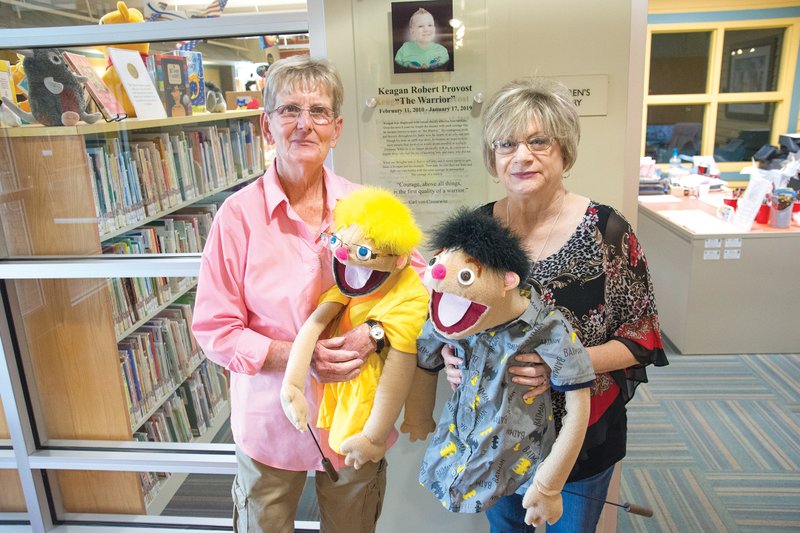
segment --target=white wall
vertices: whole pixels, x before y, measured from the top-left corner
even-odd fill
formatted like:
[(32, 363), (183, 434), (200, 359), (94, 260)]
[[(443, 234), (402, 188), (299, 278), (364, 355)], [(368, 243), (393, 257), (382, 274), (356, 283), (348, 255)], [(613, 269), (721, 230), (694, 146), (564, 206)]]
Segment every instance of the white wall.
[[(577, 163), (566, 183), (567, 188), (618, 208), (631, 222), (635, 224), (639, 152), (642, 118), (643, 75), (647, 0), (607, 0), (603, 2), (588, 2), (584, 0), (486, 0), (487, 41), (487, 96), (509, 80), (526, 75), (559, 76), (607, 75), (609, 80), (607, 116), (582, 118), (582, 139)], [(484, 516), (456, 515), (444, 511), (432, 495), (418, 485), (417, 476), (424, 446), (410, 444), (404, 435), (389, 455), (389, 483), (384, 511), (378, 529), (381, 533), (416, 531), (456, 531), (463, 533), (489, 530)], [(357, 51), (353, 41), (353, 11), (380, 0), (324, 0), (327, 56), (339, 67), (345, 87), (344, 132), (333, 156), (336, 172), (355, 181), (362, 181), (358, 141), (359, 116), (365, 104), (355, 100)], [(503, 191), (490, 182), (489, 199), (500, 197)], [(455, 5), (480, 6), (482, 2), (454, 0)], [(445, 383), (439, 383), (440, 400), (449, 393)], [(388, 13), (391, 2), (385, 1)]]

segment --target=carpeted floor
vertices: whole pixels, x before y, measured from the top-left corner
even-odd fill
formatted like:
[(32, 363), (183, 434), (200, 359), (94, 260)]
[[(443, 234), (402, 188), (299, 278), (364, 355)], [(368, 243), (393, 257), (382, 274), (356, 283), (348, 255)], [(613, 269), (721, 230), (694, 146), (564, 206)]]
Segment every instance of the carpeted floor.
[[(651, 382), (640, 387), (629, 407), (629, 434), (628, 455), (623, 463), (620, 499), (651, 507), (656, 515), (650, 519), (619, 512), (618, 532), (757, 532), (800, 531), (800, 354), (717, 356), (681, 356), (671, 352), (669, 366), (650, 372)], [(231, 511), (230, 476), (194, 475), (189, 476), (164, 513), (170, 515), (228, 517)], [(318, 520), (312, 486), (307, 484), (299, 517), (304, 520)], [(214, 442), (230, 442), (230, 430), (225, 426)]]
[(622, 466), (621, 498), (652, 507), (656, 515), (651, 520), (620, 512), (618, 532), (712, 532), (800, 531), (800, 354), (716, 356), (683, 356), (672, 353), (669, 366), (651, 373), (651, 382), (641, 388), (629, 406), (629, 435), (628, 454)]

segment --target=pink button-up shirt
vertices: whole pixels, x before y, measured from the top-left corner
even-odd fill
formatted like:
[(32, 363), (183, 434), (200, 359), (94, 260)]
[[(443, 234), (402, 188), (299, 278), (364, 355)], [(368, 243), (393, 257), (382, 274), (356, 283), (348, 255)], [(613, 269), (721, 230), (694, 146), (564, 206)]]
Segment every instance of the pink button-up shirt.
[[(235, 442), (248, 456), (264, 464), (287, 470), (321, 470), (320, 455), (310, 435), (294, 428), (282, 411), (279, 395), (283, 372), (262, 371), (271, 340), (293, 341), (300, 327), (316, 307), (321, 294), (334, 284), (330, 263), (330, 252), (319, 243), (319, 232), (329, 229), (335, 201), (359, 187), (325, 168), (324, 184), (326, 192), (327, 210), (321, 226), (310, 230), (290, 205), (280, 184), (273, 163), (262, 178), (228, 198), (216, 216), (203, 253), (193, 323), (193, 332), (209, 359), (231, 371), (231, 424)], [(321, 386), (309, 377), (306, 390), (312, 421), (316, 419)], [(341, 457), (329, 449), (327, 431), (317, 429), (311, 423), (324, 452), (337, 468), (344, 466)], [(397, 437), (394, 431), (390, 443)]]

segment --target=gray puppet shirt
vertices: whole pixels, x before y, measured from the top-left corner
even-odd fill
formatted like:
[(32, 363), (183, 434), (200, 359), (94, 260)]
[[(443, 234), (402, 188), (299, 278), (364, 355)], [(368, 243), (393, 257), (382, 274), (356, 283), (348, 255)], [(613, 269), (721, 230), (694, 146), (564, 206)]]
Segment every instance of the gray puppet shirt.
[(525, 312), (518, 318), (508, 323), (461, 340), (448, 340), (438, 333), (428, 319), (417, 342), (419, 367), (430, 370), (439, 370), (444, 366), (440, 348), (446, 343), (455, 345), (457, 356), (463, 359), (462, 382), (446, 403), (423, 459), (419, 479), (441, 502), (444, 507), (453, 512), (472, 513), (487, 510), (501, 497), (513, 493), (533, 475), (540, 461), (550, 452), (555, 436), (550, 393), (542, 394), (530, 400), (523, 400), (522, 396), (529, 388), (512, 382), (506, 368), (513, 365), (524, 366), (512, 357), (519, 353), (537, 352), (551, 368), (551, 389), (566, 391), (590, 386), (596, 378), (589, 356), (569, 324), (559, 311), (546, 307), (535, 297)]

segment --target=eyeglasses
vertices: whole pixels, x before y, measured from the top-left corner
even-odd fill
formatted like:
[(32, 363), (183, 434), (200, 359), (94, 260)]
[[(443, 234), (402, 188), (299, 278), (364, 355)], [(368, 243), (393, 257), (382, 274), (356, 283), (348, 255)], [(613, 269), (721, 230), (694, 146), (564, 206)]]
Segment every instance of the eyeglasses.
[(551, 147), (556, 138), (552, 136), (543, 135), (531, 137), (524, 141), (517, 141), (508, 139), (495, 141), (491, 144), (495, 153), (499, 155), (509, 155), (516, 152), (519, 145), (524, 143), (531, 153), (543, 153), (548, 151)]
[(320, 235), (321, 242), (333, 251), (343, 246), (349, 250), (354, 249), (355, 251), (355, 256), (358, 260), (365, 261), (382, 257), (387, 256), (387, 254), (379, 254), (375, 252), (367, 246), (360, 244), (356, 245), (344, 242), (335, 234), (323, 232)]
[(293, 122), (298, 120), (303, 111), (307, 111), (311, 121), (318, 125), (328, 125), (334, 120), (334, 113), (332, 109), (322, 106), (313, 106), (306, 108), (291, 104), (279, 106), (268, 113), (276, 113), (282, 122), (286, 123)]

